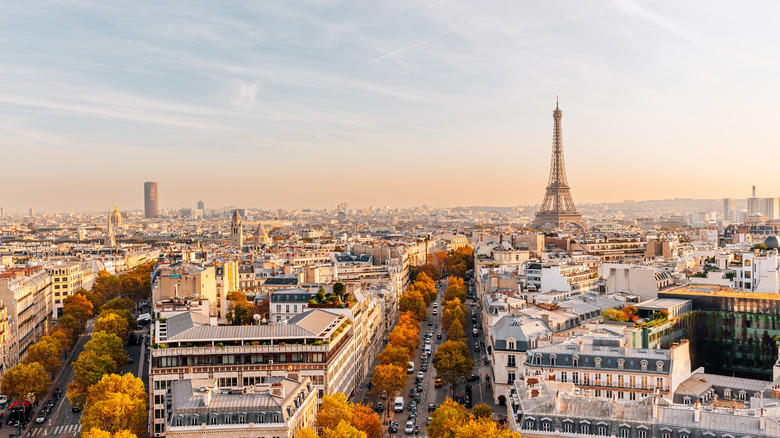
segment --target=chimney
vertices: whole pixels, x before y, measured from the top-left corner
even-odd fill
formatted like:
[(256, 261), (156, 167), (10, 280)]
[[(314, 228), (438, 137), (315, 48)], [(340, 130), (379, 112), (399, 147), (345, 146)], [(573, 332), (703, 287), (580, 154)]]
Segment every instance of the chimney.
[(209, 387), (206, 392), (203, 399), (204, 403), (204, 406), (208, 407), (210, 404), (212, 393), (212, 389), (213, 388)]
[(652, 414), (654, 419), (658, 419), (659, 415), (658, 408), (658, 395), (654, 393), (652, 396)]
[(755, 198), (756, 198), (756, 186), (754, 186), (756, 185), (752, 186), (752, 197)]
[(694, 420), (696, 423), (700, 423), (701, 417), (701, 412), (700, 408), (699, 401), (697, 398), (697, 401), (694, 407)]
[(549, 314), (545, 313), (544, 312), (541, 316), (543, 321), (548, 327), (549, 329), (550, 325), (550, 318)]

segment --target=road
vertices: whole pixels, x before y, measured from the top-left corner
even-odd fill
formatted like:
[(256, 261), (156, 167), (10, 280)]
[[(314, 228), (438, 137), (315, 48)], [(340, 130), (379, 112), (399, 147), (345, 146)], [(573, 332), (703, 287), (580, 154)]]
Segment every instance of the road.
[[(52, 383), (51, 390), (46, 399), (42, 399), (34, 409), (30, 424), (24, 432), (23, 436), (41, 436), (63, 438), (73, 438), (78, 436), (81, 429), (80, 421), (82, 412), (72, 412), (67, 397), (67, 384), (73, 380), (74, 374), (72, 364), (83, 350), (84, 344), (90, 340), (94, 325), (94, 320), (90, 320), (87, 324), (84, 334), (80, 336), (75, 346), (69, 354), (66, 362)], [(146, 360), (141, 360), (141, 355), (145, 353), (145, 346), (130, 346), (125, 349), (133, 360), (133, 364), (128, 364), (122, 372), (130, 372), (136, 376), (148, 376), (148, 370), (145, 365)], [(53, 392), (56, 387), (62, 388), (63, 396), (59, 401), (55, 401), (54, 407), (44, 423), (40, 424), (35, 423), (35, 419), (48, 398), (53, 398)], [(0, 436), (6, 437), (12, 432), (16, 432), (17, 428), (3, 428)], [(135, 333), (145, 333), (145, 331), (138, 331)]]
[[(386, 409), (390, 409), (390, 418), (398, 423), (399, 428), (398, 433), (390, 434), (386, 423), (383, 427), (386, 436), (405, 436), (404, 428), (410, 413), (409, 409), (410, 393), (411, 389), (416, 386), (416, 377), (421, 368), (421, 355), (424, 348), (424, 338), (429, 329), (433, 331), (431, 342), (432, 353), (435, 353), (440, 345), (447, 340), (446, 332), (442, 334), (442, 340), (436, 340), (437, 334), (442, 332), (440, 322), (444, 289), (446, 288), (446, 281), (442, 281), (441, 285), (437, 284), (437, 316), (433, 315), (433, 303), (428, 308), (428, 320), (422, 322), (420, 333), (420, 346), (414, 353), (415, 372), (410, 374), (406, 385), (399, 395), (404, 397), (405, 409), (403, 413), (393, 413), (393, 407), (394, 397), (386, 401)], [(472, 335), (471, 308), (475, 303), (471, 300), (466, 300), (467, 315), (464, 330), (466, 334), (466, 341), (475, 363), (473, 375), (480, 376), (480, 382), (471, 382), (473, 393), (472, 406), (484, 402), (496, 410), (502, 410), (493, 404), (492, 390), (486, 386), (486, 381), (484, 376), (490, 372), (490, 367), (483, 364), (484, 347), (480, 346), (480, 352), (475, 352), (475, 347), (480, 341), (484, 342), (483, 335), (484, 331), (480, 330), (476, 338)], [(426, 430), (429, 404), (433, 404), (437, 407), (448, 397), (452, 396), (452, 388), (443, 386), (436, 389), (434, 384), (436, 371), (430, 358), (422, 383), (423, 390), (418, 408), (418, 414), (415, 424), (420, 427), (419, 436), (423, 437), (427, 436)], [(368, 376), (354, 400), (375, 407), (378, 399), (367, 396), (367, 386), (371, 376)], [(480, 312), (475, 308), (476, 325), (480, 324)], [(459, 385), (459, 394), (463, 395), (465, 391), (464, 385)], [(380, 417), (385, 421), (388, 413)]]

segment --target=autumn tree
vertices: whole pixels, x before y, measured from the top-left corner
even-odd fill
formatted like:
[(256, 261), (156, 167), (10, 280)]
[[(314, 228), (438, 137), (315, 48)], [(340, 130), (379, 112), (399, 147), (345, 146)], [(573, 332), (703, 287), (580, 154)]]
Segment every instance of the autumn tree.
[(321, 433), (321, 438), (368, 438), (366, 433), (360, 430), (353, 426), (345, 420), (341, 420), (336, 427), (332, 429), (328, 428), (323, 430)]
[(90, 430), (81, 432), (81, 437), (84, 438), (136, 438), (138, 436), (127, 430), (121, 430), (115, 433), (113, 433), (95, 428), (91, 428)]
[(79, 322), (80, 331), (83, 331), (87, 321), (93, 314), (93, 304), (87, 300), (85, 296), (79, 294), (67, 296), (63, 301), (63, 316), (71, 316)]
[(57, 324), (54, 328), (50, 335), (54, 339), (55, 339), (59, 342), (62, 352), (69, 350), (71, 345), (71, 339), (69, 335)]
[(309, 427), (305, 428), (301, 428), (296, 431), (294, 436), (297, 438), (319, 438), (317, 434)]
[(431, 424), (427, 426), (427, 433), (432, 438), (452, 438), (454, 435), (453, 431), (459, 427), (467, 423), (472, 417), (465, 407), (448, 397), (431, 415), (432, 420)]
[(67, 334), (72, 343), (83, 331), (83, 329), (80, 323), (76, 318), (71, 315), (63, 315), (58, 319), (56, 327), (60, 330)]
[(43, 336), (40, 341), (28, 347), (28, 351), (27, 355), (24, 359), (23, 363), (31, 363), (38, 362), (52, 378), (61, 365), (60, 357), (62, 353), (60, 342), (55, 338), (51, 336)]
[(93, 301), (95, 302), (95, 308), (98, 308), (110, 300), (119, 296), (121, 291), (121, 282), (119, 278), (105, 270), (101, 270), (95, 279), (90, 293), (93, 297)]
[(461, 303), (465, 301), (466, 297), (466, 289), (462, 279), (458, 277), (454, 277), (450, 276), (448, 282), (448, 286), (444, 294), (444, 298), (445, 302), (450, 301), (457, 298)]
[(473, 371), (474, 363), (467, 345), (462, 341), (457, 341), (449, 340), (440, 346), (434, 356), (434, 365), (437, 371), (437, 378), (441, 379), (443, 383), (451, 386), (453, 395), (454, 395), (458, 385), (460, 382), (471, 376)]
[(421, 321), (427, 319), (427, 310), (425, 302), (420, 293), (415, 289), (413, 288), (406, 291), (399, 300), (399, 310), (402, 312), (410, 311), (414, 313), (417, 319)]
[(410, 356), (420, 343), (419, 334), (419, 326), (415, 327), (407, 324), (402, 324), (398, 323), (388, 337), (391, 344), (397, 346), (405, 348), (409, 353)]
[(478, 419), (472, 419), (454, 429), (452, 435), (453, 438), (521, 438), (520, 432), (512, 432), (491, 419), (483, 418)]
[(321, 430), (327, 428), (334, 429), (343, 418), (348, 422), (351, 420), (351, 406), (345, 394), (341, 393), (336, 393), (323, 396), (319, 411), (315, 420), (315, 425), (316, 429)]
[(371, 408), (363, 404), (353, 404), (351, 425), (357, 429), (364, 432), (368, 438), (382, 438), (382, 424), (378, 414), (374, 412)]
[(392, 364), (402, 368), (405, 367), (411, 356), (409, 350), (402, 346), (398, 346), (390, 343), (385, 346), (382, 352), (377, 355), (378, 364), (385, 365)]
[(345, 394), (341, 393), (335, 393), (323, 397), (320, 409), (315, 420), (315, 428), (320, 431), (320, 436), (324, 438), (356, 437), (381, 438), (381, 423), (378, 416), (366, 406), (349, 402)]
[(129, 335), (129, 329), (127, 320), (121, 316), (120, 316), (115, 313), (109, 313), (97, 319), (94, 328), (95, 332), (103, 332), (115, 334), (124, 341), (126, 341)]
[(425, 301), (426, 305), (435, 300), (438, 294), (435, 283), (425, 272), (421, 272), (417, 277), (413, 285), (414, 285)]
[(34, 393), (38, 398), (43, 397), (48, 393), (50, 382), (49, 376), (43, 366), (37, 362), (22, 363), (8, 370), (4, 373), (0, 382), (0, 391), (12, 400), (21, 400), (29, 393)]
[(473, 416), (478, 419), (481, 418), (492, 418), (493, 410), (486, 404), (482, 403), (477, 405), (473, 407), (472, 412)]
[(91, 340), (84, 345), (84, 352), (88, 351), (92, 351), (99, 355), (108, 355), (116, 363), (117, 367), (122, 366), (126, 364), (127, 356), (125, 352), (121, 338), (115, 334), (102, 331), (96, 331), (92, 336)]
[(67, 397), (71, 405), (76, 406), (83, 406), (87, 399), (89, 388), (100, 380), (104, 375), (116, 372), (118, 368), (117, 364), (109, 354), (99, 354), (92, 350), (84, 350), (72, 365), (74, 373), (72, 381), (68, 384)]
[(452, 300), (446, 301), (443, 304), (441, 320), (442, 327), (445, 331), (449, 331), (450, 328), (453, 321), (457, 320), (461, 323), (461, 328), (465, 326), (466, 316), (466, 311), (465, 306), (463, 306), (458, 298), (453, 298)]
[[(377, 396), (386, 395), (389, 401), (395, 393), (403, 389), (407, 381), (407, 377), (403, 367), (392, 364), (385, 364), (379, 365), (375, 368), (371, 381), (373, 385), (371, 392), (371, 396)], [(388, 414), (390, 412), (388, 408)]]
[(253, 307), (243, 293), (238, 291), (235, 291), (228, 294), (227, 298), (230, 302), (228, 306), (228, 311), (225, 316), (229, 324), (234, 325), (252, 325), (254, 321), (253, 317), (254, 313)]
[(628, 315), (620, 310), (612, 309), (607, 309), (602, 312), (602, 318), (606, 320), (610, 320), (622, 322), (628, 322)]
[(447, 333), (447, 337), (448, 341), (460, 341), (462, 342), (465, 337), (465, 333), (462, 325), (459, 320), (456, 319), (451, 325)]
[(428, 277), (434, 281), (438, 281), (441, 277), (441, 272), (440, 268), (432, 264), (426, 264), (416, 267), (412, 267), (410, 270), (410, 278), (413, 282), (416, 278), (420, 273), (425, 273)]
[(96, 383), (89, 388), (87, 402), (81, 421), (82, 427), (88, 430), (95, 428), (113, 433), (126, 430), (137, 435), (145, 432), (147, 405), (147, 397), (143, 381), (131, 374), (120, 375), (112, 374), (106, 374)]
[(270, 320), (270, 299), (267, 298), (257, 301), (253, 308), (253, 314), (257, 314), (261, 316), (261, 318), (265, 318), (266, 320)]

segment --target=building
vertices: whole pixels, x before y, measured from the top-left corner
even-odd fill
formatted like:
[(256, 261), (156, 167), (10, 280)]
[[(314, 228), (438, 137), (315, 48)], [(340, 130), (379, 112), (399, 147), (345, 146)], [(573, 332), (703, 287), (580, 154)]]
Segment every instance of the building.
[(0, 273), (0, 303), (6, 308), (7, 322), (7, 329), (4, 336), (5, 342), (2, 346), (2, 362), (0, 369), (0, 374), (5, 371), (19, 364), (25, 357), (29, 346), (39, 341), (41, 337), (47, 333), (51, 325), (52, 313), (51, 303), (52, 293), (52, 280), (46, 270), (40, 267), (10, 269)]
[(243, 233), (242, 218), (238, 211), (239, 210), (234, 210), (231, 222), (230, 244), (234, 247), (239, 249), (243, 247)]
[(152, 299), (153, 303), (165, 301), (184, 299), (208, 299), (210, 306), (209, 315), (221, 317), (218, 307), (219, 300), (217, 296), (216, 270), (215, 266), (207, 266), (184, 262), (174, 262), (176, 263), (158, 265), (153, 272), (152, 285)]
[(563, 343), (532, 349), (527, 352), (524, 370), (527, 379), (531, 377), (565, 383), (570, 382), (583, 394), (587, 394), (597, 398), (623, 400), (637, 400), (648, 397), (655, 393), (670, 399), (680, 383), (686, 380), (691, 374), (691, 362), (688, 341), (683, 341), (667, 349), (640, 349), (624, 347), (619, 340), (594, 336), (586, 336), (572, 339)]
[(160, 312), (153, 328), (153, 343), (161, 347), (151, 349), (151, 364), (149, 379), (152, 430), (155, 436), (164, 436), (169, 418), (165, 397), (174, 381), (184, 380), (185, 375), (190, 379), (215, 379), (219, 388), (249, 387), (265, 382), (271, 377), (285, 377), (298, 381), (309, 377), (320, 396), (337, 392), (351, 394), (360, 382), (355, 374), (356, 362), (362, 353), (354, 347), (355, 328), (349, 317), (322, 309), (314, 309), (288, 319), (286, 323), (244, 326), (222, 326), (213, 324), (211, 319), (199, 313), (183, 312), (169, 317)]
[(270, 293), (269, 319), (271, 322), (278, 323), (286, 320), (298, 314), (302, 313), (306, 310), (310, 300), (314, 298), (315, 294), (305, 289), (285, 289), (276, 291)]
[(309, 378), (304, 377), (300, 381), (285, 377), (267, 377), (252, 385), (240, 385), (229, 387), (219, 387), (215, 379), (185, 379), (171, 382), (169, 393), (165, 396), (170, 398), (171, 408), (167, 414), (164, 433), (155, 435), (169, 437), (207, 437), (242, 438), (248, 436), (262, 438), (294, 438), (297, 430), (313, 425), (317, 410), (317, 391)]
[(197, 203), (197, 209), (200, 210), (205, 210), (205, 202), (201, 200), (200, 199)]
[(73, 295), (80, 289), (90, 290), (92, 286), (94, 278), (93, 272), (88, 262), (64, 262), (45, 266), (45, 268), (52, 280), (53, 318), (58, 319), (61, 314), (64, 300), (68, 295)]
[(734, 222), (736, 219), (736, 210), (735, 203), (733, 198), (723, 198), (723, 209), (722, 213), (724, 221), (730, 222)]
[(625, 292), (640, 297), (642, 301), (656, 298), (659, 292), (676, 286), (677, 284), (674, 277), (670, 271), (647, 266), (623, 264), (617, 263), (606, 263), (601, 266), (601, 277), (605, 280), (606, 293), (614, 293)]
[(774, 220), (780, 219), (780, 198), (764, 198), (762, 211), (769, 221)]
[(145, 218), (157, 218), (159, 215), (158, 182), (144, 182), (144, 196), (145, 214)]

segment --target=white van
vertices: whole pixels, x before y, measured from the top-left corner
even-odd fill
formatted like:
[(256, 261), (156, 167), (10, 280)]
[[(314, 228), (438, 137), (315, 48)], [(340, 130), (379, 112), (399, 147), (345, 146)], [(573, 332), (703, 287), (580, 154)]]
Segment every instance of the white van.
[(431, 352), (431, 346), (430, 344), (426, 344), (424, 348), (425, 355), (426, 354), (430, 356)]
[(404, 398), (399, 396), (400, 397), (396, 397), (394, 405), (394, 412), (399, 413), (404, 412), (405, 403), (404, 402)]
[(407, 374), (411, 374), (413, 373), (415, 368), (414, 367), (414, 362), (410, 361), (408, 362), (407, 371), (406, 369)]

